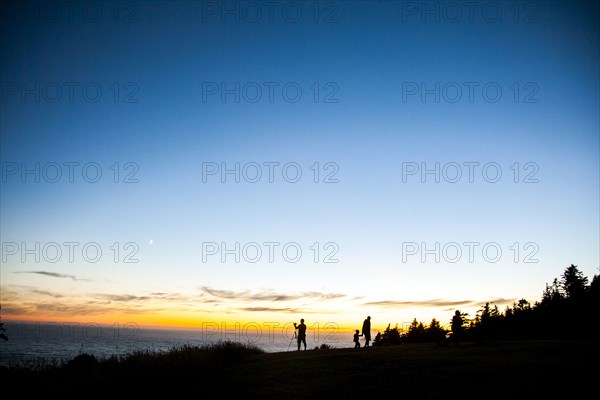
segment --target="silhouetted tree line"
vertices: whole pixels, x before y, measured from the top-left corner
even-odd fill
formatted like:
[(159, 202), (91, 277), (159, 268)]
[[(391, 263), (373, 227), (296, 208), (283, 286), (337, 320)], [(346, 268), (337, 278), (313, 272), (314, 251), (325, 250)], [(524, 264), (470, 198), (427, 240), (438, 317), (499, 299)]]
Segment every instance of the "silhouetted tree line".
[[(596, 318), (600, 313), (600, 276), (595, 274), (590, 284), (576, 265), (569, 265), (560, 278), (555, 278), (551, 285), (546, 284), (541, 300), (532, 304), (524, 298), (502, 311), (496, 306), (486, 302), (473, 319), (469, 319), (467, 313), (460, 313), (463, 322), (461, 340), (468, 340), (480, 343), (492, 339), (589, 339), (598, 337)], [(436, 342), (441, 345), (448, 345), (454, 333), (442, 327), (435, 317), (428, 326), (414, 319), (406, 333), (402, 334), (397, 325), (392, 329), (389, 324), (384, 332), (376, 335), (373, 345), (430, 342)]]
[(6, 329), (4, 327), (4, 325), (1, 319), (1, 305), (0, 307), (0, 339), (6, 341), (8, 340), (8, 338), (5, 333), (6, 331)]

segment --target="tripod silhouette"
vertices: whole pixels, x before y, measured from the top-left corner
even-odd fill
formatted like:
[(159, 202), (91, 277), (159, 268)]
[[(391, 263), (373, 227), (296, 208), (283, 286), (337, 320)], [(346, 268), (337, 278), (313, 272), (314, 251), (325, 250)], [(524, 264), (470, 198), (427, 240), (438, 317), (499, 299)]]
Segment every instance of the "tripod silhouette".
[(289, 343), (288, 348), (288, 352), (290, 348), (291, 347), (291, 343), (292, 343), (295, 338), (296, 340), (296, 332), (294, 329), (294, 333)]

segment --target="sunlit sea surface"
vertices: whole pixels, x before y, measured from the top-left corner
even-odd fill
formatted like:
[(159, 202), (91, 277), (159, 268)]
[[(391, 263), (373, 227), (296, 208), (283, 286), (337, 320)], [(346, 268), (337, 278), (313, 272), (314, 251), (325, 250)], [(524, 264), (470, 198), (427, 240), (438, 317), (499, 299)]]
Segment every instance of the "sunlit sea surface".
[[(0, 365), (7, 366), (42, 361), (65, 361), (71, 359), (81, 353), (93, 354), (98, 358), (105, 358), (114, 355), (124, 355), (137, 351), (149, 350), (154, 351), (164, 351), (184, 345), (194, 345), (201, 346), (226, 340), (253, 344), (268, 352), (297, 351), (297, 342), (294, 336), (294, 329), (290, 326), (276, 325), (224, 326), (217, 324), (209, 324), (197, 329), (155, 329), (139, 327), (135, 323), (106, 325), (92, 323), (82, 324), (50, 323), (32, 323), (3, 321), (9, 341), (0, 340)], [(307, 331), (307, 349), (313, 349), (324, 344), (336, 348), (353, 347), (352, 333), (340, 332), (333, 326), (325, 326), (321, 327), (313, 325)]]

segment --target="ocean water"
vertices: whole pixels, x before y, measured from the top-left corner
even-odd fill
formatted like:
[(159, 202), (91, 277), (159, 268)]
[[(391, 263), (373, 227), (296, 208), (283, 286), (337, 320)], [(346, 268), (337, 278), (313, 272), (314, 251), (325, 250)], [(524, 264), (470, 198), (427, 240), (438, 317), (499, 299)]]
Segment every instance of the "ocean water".
[[(225, 340), (254, 344), (268, 352), (297, 351), (297, 344), (292, 326), (283, 327), (274, 325), (228, 326), (213, 323), (197, 329), (157, 329), (140, 327), (134, 323), (105, 325), (93, 323), (80, 324), (58, 323), (36, 323), (3, 321), (9, 341), (0, 341), (0, 365), (9, 366), (14, 364), (56, 360), (57, 361), (68, 360), (82, 353), (92, 354), (100, 358), (126, 354), (142, 350), (165, 351), (175, 347), (188, 344), (201, 346)], [(307, 329), (307, 349), (312, 349), (323, 344), (336, 348), (344, 348), (353, 347), (352, 333), (345, 332), (341, 333), (329, 325), (317, 330), (314, 326)]]

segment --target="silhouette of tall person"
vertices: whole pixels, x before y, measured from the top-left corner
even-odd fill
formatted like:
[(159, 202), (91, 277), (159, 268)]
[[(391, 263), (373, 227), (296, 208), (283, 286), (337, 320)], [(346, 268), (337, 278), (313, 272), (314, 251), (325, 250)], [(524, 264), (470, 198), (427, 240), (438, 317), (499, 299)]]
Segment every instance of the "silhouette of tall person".
[(371, 318), (369, 315), (364, 321), (362, 327), (362, 335), (364, 336), (365, 340), (365, 346), (363, 347), (369, 347), (369, 343), (371, 340)]
[(462, 335), (462, 329), (463, 319), (459, 310), (455, 310), (455, 314), (452, 318), (451, 326), (452, 334), (452, 338), (454, 342), (455, 345), (458, 346)]
[(306, 341), (306, 326), (304, 323), (304, 319), (301, 319), (299, 324), (294, 323), (294, 327), (298, 330), (297, 341), (298, 351), (300, 351), (301, 345), (302, 342), (304, 346), (305, 351), (307, 346)]

